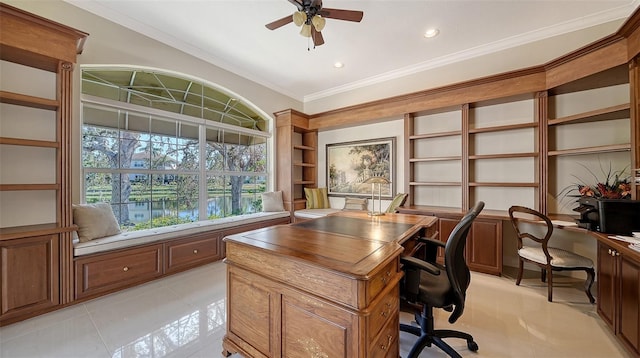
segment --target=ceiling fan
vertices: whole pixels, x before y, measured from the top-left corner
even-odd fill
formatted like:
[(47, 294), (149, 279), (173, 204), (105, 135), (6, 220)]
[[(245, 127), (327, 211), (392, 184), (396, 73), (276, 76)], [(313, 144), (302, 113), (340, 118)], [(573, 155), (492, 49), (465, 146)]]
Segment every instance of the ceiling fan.
[(293, 21), (297, 26), (301, 26), (300, 35), (312, 38), (315, 47), (324, 44), (324, 40), (321, 32), (325, 25), (326, 18), (356, 22), (360, 22), (364, 16), (362, 11), (322, 8), (322, 0), (287, 0), (296, 6), (298, 10), (293, 15), (289, 15), (265, 25), (269, 30), (274, 30), (287, 24)]

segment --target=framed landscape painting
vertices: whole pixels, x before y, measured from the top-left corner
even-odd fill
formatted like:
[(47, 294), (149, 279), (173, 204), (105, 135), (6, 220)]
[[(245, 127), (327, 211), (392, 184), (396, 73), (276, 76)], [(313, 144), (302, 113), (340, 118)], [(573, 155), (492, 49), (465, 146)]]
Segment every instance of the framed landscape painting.
[[(382, 177), (389, 181), (389, 184), (381, 184), (381, 195), (383, 199), (391, 199), (395, 193), (395, 137), (374, 139), (343, 143), (330, 144), (326, 145), (326, 166), (328, 194), (335, 196), (360, 196), (367, 197), (372, 195), (372, 185), (363, 183), (373, 177)], [(375, 191), (378, 196), (378, 188), (376, 184)]]

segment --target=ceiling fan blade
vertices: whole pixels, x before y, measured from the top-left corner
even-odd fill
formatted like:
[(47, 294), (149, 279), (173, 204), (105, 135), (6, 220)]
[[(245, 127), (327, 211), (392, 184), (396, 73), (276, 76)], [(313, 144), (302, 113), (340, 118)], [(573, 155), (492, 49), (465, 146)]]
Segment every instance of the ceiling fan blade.
[(361, 21), (363, 17), (363, 11), (348, 10), (336, 9), (323, 8), (317, 13), (326, 18), (331, 18), (341, 20), (357, 22)]
[(296, 0), (288, 0), (289, 2), (297, 7), (298, 11), (302, 11), (304, 8), (303, 4), (300, 2)]
[(314, 27), (312, 25), (312, 31), (311, 35), (314, 43), (314, 46), (320, 46), (324, 44), (325, 43), (324, 40), (323, 36), (321, 33), (321, 32), (316, 31)]
[(287, 24), (293, 22), (293, 18), (292, 15), (287, 15), (287, 16), (272, 22), (265, 25), (265, 27), (271, 30), (274, 30)]

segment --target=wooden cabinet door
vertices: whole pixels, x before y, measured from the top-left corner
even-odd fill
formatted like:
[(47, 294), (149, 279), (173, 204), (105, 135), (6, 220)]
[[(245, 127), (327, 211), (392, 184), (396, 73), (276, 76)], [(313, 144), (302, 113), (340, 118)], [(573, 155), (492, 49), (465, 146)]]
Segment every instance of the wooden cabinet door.
[[(439, 217), (439, 240), (446, 243), (451, 233), (460, 220), (459, 218), (455, 218)], [(438, 262), (443, 263), (444, 261), (444, 249), (440, 248), (438, 251), (437, 259), (438, 257)]]
[(473, 223), (467, 240), (466, 251), (467, 262), (471, 270), (492, 274), (501, 274), (502, 268), (502, 225), (501, 220), (475, 219)]
[(280, 301), (280, 296), (273, 282), (241, 269), (227, 267), (227, 310), (228, 314), (227, 321), (227, 337), (243, 351), (247, 352), (249, 356), (258, 357), (273, 357), (282, 356), (278, 353), (279, 348), (278, 337), (280, 321), (279, 317), (280, 311), (279, 307)]
[(0, 241), (0, 319), (4, 320), (21, 315), (35, 314), (39, 311), (59, 304), (59, 244), (57, 235), (47, 235), (20, 239)]
[(362, 357), (363, 353), (357, 350), (366, 348), (358, 346), (358, 315), (351, 312), (303, 294), (296, 294), (295, 296), (283, 295), (282, 300), (282, 357)]
[(618, 335), (636, 354), (640, 354), (640, 265), (636, 262), (630, 260), (623, 256), (618, 256), (620, 263), (620, 300), (619, 305), (620, 309), (619, 314)]
[(617, 268), (616, 267), (617, 261), (616, 257), (610, 254), (611, 248), (605, 244), (599, 243), (597, 253), (597, 271), (598, 275), (597, 279), (598, 285), (597, 298), (597, 310), (600, 316), (609, 326), (615, 333), (616, 316), (615, 312), (616, 302), (616, 285), (615, 281)]

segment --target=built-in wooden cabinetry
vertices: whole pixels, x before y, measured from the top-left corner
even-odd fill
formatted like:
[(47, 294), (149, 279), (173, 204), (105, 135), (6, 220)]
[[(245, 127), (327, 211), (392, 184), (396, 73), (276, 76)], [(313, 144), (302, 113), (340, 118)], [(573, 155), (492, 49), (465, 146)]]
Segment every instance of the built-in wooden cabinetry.
[(306, 205), (304, 187), (317, 188), (317, 131), (309, 129), (308, 116), (294, 110), (286, 110), (275, 113), (276, 121), (277, 172), (276, 179), (276, 187), (283, 192), (284, 209), (292, 212), (298, 209), (304, 209)]
[(597, 309), (600, 316), (607, 323), (614, 333), (627, 348), (636, 355), (640, 356), (640, 260), (624, 252), (619, 248), (611, 246), (601, 241), (598, 245), (598, 296)]
[[(491, 217), (476, 218), (467, 236), (467, 243), (465, 249), (465, 255), (469, 268), (474, 271), (497, 275), (501, 275), (503, 266), (502, 249), (502, 219)], [(434, 216), (439, 218), (438, 223), (438, 239), (444, 242), (448, 240), (449, 236), (464, 214), (461, 210), (456, 213), (449, 210), (425, 210), (426, 206), (418, 209), (415, 207), (399, 208), (400, 213), (419, 215)], [(444, 249), (438, 248), (437, 261), (444, 262)]]
[(83, 301), (130, 287), (155, 279), (223, 259), (225, 255), (225, 246), (222, 241), (225, 236), (275, 225), (287, 224), (291, 221), (288, 217), (247, 224), (239, 227), (220, 229), (213, 229), (209, 231), (137, 246), (80, 256), (74, 259), (75, 285), (75, 301)]
[(536, 203), (539, 188), (538, 171), (538, 140), (539, 122), (536, 109), (538, 101), (533, 93), (523, 95), (461, 104), (453, 108), (445, 108), (405, 114), (405, 142), (408, 158), (405, 162), (407, 169), (408, 205), (420, 205), (459, 208), (467, 208), (477, 201), (484, 201), (488, 208), (501, 209), (515, 197), (521, 198), (519, 204), (531, 206)]
[(2, 282), (1, 291), (2, 295), (0, 317), (4, 319), (18, 318), (36, 312), (45, 311), (54, 307), (60, 303), (59, 270), (59, 240), (57, 235), (43, 235), (11, 240), (0, 240), (0, 267), (1, 273), (0, 282)]
[(574, 183), (579, 182), (595, 185), (595, 176), (604, 181), (607, 174), (625, 170), (626, 175), (630, 174), (632, 160), (631, 144), (633, 127), (631, 126), (629, 68), (626, 63), (549, 89), (546, 93), (546, 139), (541, 154), (545, 155), (546, 164), (542, 174), (542, 179), (547, 181), (547, 190), (546, 205), (540, 207), (550, 214), (571, 213), (570, 209), (575, 198), (563, 195), (563, 190)]
[(0, 3), (0, 58), (2, 65), (0, 100), (1, 117), (0, 132), (0, 255), (0, 325), (48, 311), (73, 300), (72, 252), (71, 233), (74, 229), (71, 213), (71, 148), (72, 76), (77, 54), (81, 52), (87, 34), (82, 32)]

